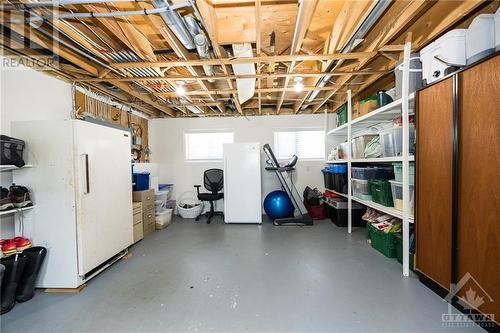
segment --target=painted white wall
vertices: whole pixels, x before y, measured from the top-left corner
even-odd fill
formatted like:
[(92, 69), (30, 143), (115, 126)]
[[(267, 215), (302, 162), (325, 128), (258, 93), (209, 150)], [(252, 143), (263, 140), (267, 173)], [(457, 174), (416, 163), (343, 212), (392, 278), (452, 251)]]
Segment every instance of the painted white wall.
[[(34, 120), (67, 119), (71, 118), (72, 104), (72, 94), (71, 85), (65, 82), (40, 72), (27, 68), (18, 68), (14, 69), (6, 68), (0, 65), (0, 118), (1, 134), (10, 135), (11, 131), (11, 122), (15, 121)], [(13, 217), (3, 217), (0, 226), (0, 238), (12, 237), (14, 234)], [(12, 174), (9, 172), (0, 173), (0, 179), (2, 186), (8, 187), (12, 182)], [(29, 153), (29, 147), (27, 147), (24, 154)], [(3, 58), (0, 56), (0, 61), (3, 65)], [(25, 185), (29, 187), (29, 184), (22, 184)]]
[[(258, 142), (262, 145), (268, 143), (274, 147), (274, 130), (306, 128), (324, 129), (324, 115), (304, 115), (284, 116), (270, 116), (226, 118), (188, 118), (166, 119), (154, 119), (149, 121), (149, 141), (151, 152), (151, 161), (160, 165), (160, 172), (159, 177), (160, 183), (174, 183), (174, 197), (178, 199), (181, 194), (186, 191), (195, 191), (193, 184), (203, 184), (203, 172), (210, 168), (223, 168), (223, 161), (203, 162), (190, 162), (185, 160), (184, 141), (184, 131), (189, 130), (218, 130), (225, 129), (234, 131), (234, 142)], [(323, 179), (320, 170), (324, 164), (324, 160), (299, 160), (293, 178), (300, 195), (306, 186), (323, 188)], [(262, 151), (262, 192), (264, 198), (269, 192), (281, 188), (278, 180), (274, 173), (264, 170), (266, 157)], [(222, 209), (221, 202), (216, 207)]]

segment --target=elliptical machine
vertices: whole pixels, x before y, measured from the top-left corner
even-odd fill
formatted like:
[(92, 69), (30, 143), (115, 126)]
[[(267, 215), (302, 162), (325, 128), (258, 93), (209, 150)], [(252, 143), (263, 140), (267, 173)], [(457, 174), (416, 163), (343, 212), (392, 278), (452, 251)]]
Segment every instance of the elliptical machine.
[(314, 225), (313, 220), (308, 213), (306, 208), (303, 203), (300, 195), (294, 185), (288, 172), (294, 171), (298, 159), (297, 155), (293, 155), (289, 162), (284, 166), (280, 166), (269, 144), (264, 144), (263, 149), (268, 158), (266, 162), (269, 166), (264, 169), (270, 171), (274, 171), (280, 182), (283, 188), (289, 197), (295, 209), (294, 212), (294, 217), (278, 219), (274, 220), (274, 225)]

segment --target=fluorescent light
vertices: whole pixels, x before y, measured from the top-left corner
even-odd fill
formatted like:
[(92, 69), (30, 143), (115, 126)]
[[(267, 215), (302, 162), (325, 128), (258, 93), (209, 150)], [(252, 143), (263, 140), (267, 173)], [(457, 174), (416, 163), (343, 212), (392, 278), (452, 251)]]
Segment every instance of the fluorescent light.
[(297, 77), (295, 77), (294, 80), (295, 83), (294, 88), (295, 92), (301, 92), (303, 90), (304, 86), (302, 82), (303, 78), (299, 76)]
[(184, 87), (184, 85), (178, 85), (176, 89), (176, 91), (177, 95), (182, 96), (184, 96), (186, 91)]

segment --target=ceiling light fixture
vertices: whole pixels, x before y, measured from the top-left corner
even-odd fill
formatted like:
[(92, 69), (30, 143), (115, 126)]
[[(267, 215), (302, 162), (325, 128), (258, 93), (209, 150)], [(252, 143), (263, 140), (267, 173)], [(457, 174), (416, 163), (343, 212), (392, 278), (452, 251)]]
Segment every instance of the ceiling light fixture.
[(295, 86), (294, 84), (294, 89), (296, 92), (300, 92), (302, 91), (304, 87), (303, 82), (302, 84), (303, 78), (299, 76), (294, 78)]
[(178, 82), (177, 81), (178, 85), (176, 89), (176, 91), (177, 95), (182, 96), (184, 96), (186, 92), (186, 90), (184, 86), (185, 83), (183, 82)]

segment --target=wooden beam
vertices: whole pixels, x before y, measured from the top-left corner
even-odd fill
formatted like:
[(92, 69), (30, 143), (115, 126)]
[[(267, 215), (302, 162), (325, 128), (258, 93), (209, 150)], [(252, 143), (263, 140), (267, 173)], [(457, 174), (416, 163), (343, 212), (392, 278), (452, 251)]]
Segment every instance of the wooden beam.
[[(197, 5), (200, 12), (204, 20), (204, 23), (210, 40), (212, 44), (212, 48), (216, 58), (222, 58), (227, 55), (224, 49), (219, 45), (217, 37), (217, 20), (215, 11), (212, 5), (208, 4), (206, 0), (197, 0)], [(239, 100), (237, 94), (233, 94), (232, 98), (237, 110), (240, 114), (244, 114)], [(222, 69), (226, 77), (230, 73), (229, 67), (223, 64)], [(233, 90), (234, 86), (232, 80), (227, 77), (226, 79), (229, 89)]]
[[(296, 25), (295, 26), (290, 55), (293, 56), (299, 52), (313, 16), (318, 0), (303, 0), (300, 5), (297, 15)], [(281, 92), (279, 100), (276, 106), (276, 113), (279, 114), (284, 98), (286, 92), (285, 90)], [(296, 61), (293, 61), (288, 69), (288, 73), (289, 72), (293, 71), (295, 67)], [(289, 77), (285, 77), (284, 87), (287, 88), (288, 87)]]
[[(228, 95), (237, 93), (237, 90), (233, 89), (234, 90), (210, 90), (206, 91), (202, 90), (196, 91), (186, 91), (185, 94), (186, 96), (207, 95)], [(255, 92), (267, 93), (286, 92), (293, 92), (295, 91), (293, 87), (285, 87), (287, 88), (281, 87), (283, 88), (267, 88), (255, 89)], [(329, 91), (339, 89), (335, 86), (331, 86), (319, 87), (314, 86), (312, 87), (304, 87), (302, 91), (316, 91), (314, 90), (323, 91)], [(167, 97), (178, 97), (175, 92), (168, 92), (166, 93), (152, 93), (156, 96)], [(364, 83), (351, 83), (354, 85), (359, 85)]]
[[(345, 1), (340, 12), (332, 26), (330, 33), (323, 46), (323, 54), (331, 54), (340, 51), (354, 35), (361, 24), (370, 12), (377, 1)], [(303, 99), (294, 105), (294, 112), (298, 113), (309, 94), (303, 94)], [(322, 71), (326, 71), (333, 61), (334, 60), (329, 60), (321, 64)], [(321, 78), (314, 79), (312, 84), (317, 85)]]
[(313, 61), (334, 60), (338, 60), (342, 59), (347, 60), (354, 60), (371, 58), (377, 54), (377, 52), (353, 52), (351, 53), (341, 53), (321, 55), (282, 55), (272, 56), (244, 57), (233, 58), (211, 59), (198, 59), (179, 61), (138, 62), (113, 63), (112, 66), (117, 69), (136, 68), (163, 67), (181, 67), (192, 66), (215, 65), (221, 66), (226, 65), (256, 63), (286, 62), (301, 61)]
[[(434, 4), (424, 0), (416, 0), (406, 3), (402, 2), (406, 6), (397, 16), (387, 17), (384, 26), (383, 32), (378, 35), (372, 40), (370, 44), (366, 45), (364, 49), (368, 51), (373, 51), (381, 48), (388, 44), (393, 39), (401, 33), (414, 18), (417, 15), (423, 10)], [(337, 91), (333, 90), (325, 95), (322, 103), (313, 108), (313, 113), (317, 112)], [(336, 82), (339, 89), (352, 79), (353, 75), (347, 75), (339, 78)], [(372, 61), (376, 54), (371, 58), (366, 58), (360, 61), (360, 62), (356, 67), (360, 69)]]
[[(256, 35), (256, 56), (260, 56), (261, 54), (261, 47), (262, 49), (261, 40), (261, 32), (262, 34), (261, 27), (261, 0), (255, 0), (255, 5)], [(261, 92), (258, 92), (258, 108), (259, 114), (262, 114), (261, 97)], [(257, 80), (257, 89), (261, 89), (261, 80), (259, 77)], [(261, 71), (260, 67), (260, 63), (256, 63), (257, 70), (257, 74), (260, 74)]]
[[(96, 76), (98, 75), (98, 70), (97, 65), (83, 57), (65, 49), (39, 32), (35, 29), (30, 28), (26, 29), (23, 25), (9, 23), (9, 20), (5, 20), (4, 25), (13, 31), (24, 37), (25, 39), (30, 40), (40, 46), (49, 50), (63, 58), (73, 63), (86, 71), (90, 74)], [(4, 12), (0, 12), (0, 21), (4, 20)]]
[(75, 82), (137, 82), (160, 81), (170, 81), (183, 80), (187, 81), (196, 80), (230, 80), (252, 78), (256, 78), (260, 79), (272, 77), (292, 77), (296, 76), (307, 77), (339, 76), (348, 75), (363, 75), (386, 74), (390, 71), (378, 70), (380, 71), (364, 70), (359, 71), (345, 71), (323, 72), (314, 72), (310, 71), (306, 72), (278, 73), (268, 74), (269, 73), (253, 74), (229, 75), (199, 76), (199, 77), (180, 75), (161, 76), (155, 77), (143, 77), (137, 78), (133, 77), (121, 78), (101, 77), (93, 78), (83, 78), (75, 79)]
[(157, 109), (172, 117), (175, 117), (175, 112), (170, 108), (152, 99), (150, 95), (140, 93), (131, 88), (127, 83), (119, 82), (115, 82), (114, 85), (121, 89), (121, 90), (138, 99), (143, 101), (148, 104), (151, 105)]

